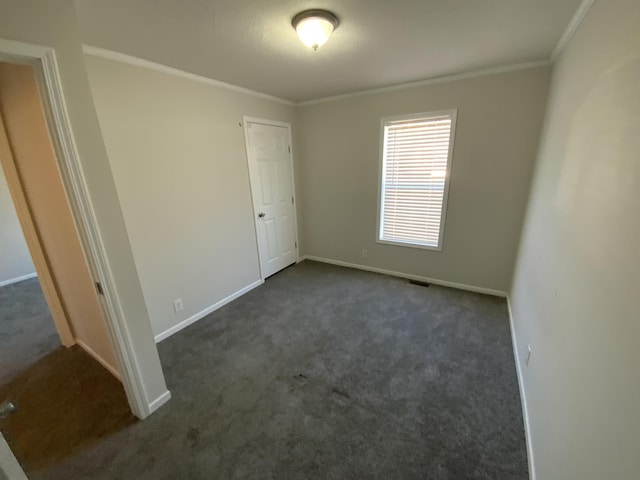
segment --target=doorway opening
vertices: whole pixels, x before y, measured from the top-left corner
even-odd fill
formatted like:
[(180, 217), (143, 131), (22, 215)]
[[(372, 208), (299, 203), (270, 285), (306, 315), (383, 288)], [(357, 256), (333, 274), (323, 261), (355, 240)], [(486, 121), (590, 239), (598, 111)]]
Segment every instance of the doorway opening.
[(0, 275), (5, 277), (0, 284), (0, 344), (2, 350), (0, 366), (0, 404), (13, 403), (18, 408), (1, 420), (0, 430), (25, 468), (34, 472), (51, 465), (134, 422), (123, 386), (116, 356), (60, 172), (34, 67), (28, 64), (0, 62), (0, 160), (3, 174), (0, 187), (0, 210), (7, 219), (2, 225), (1, 240), (8, 240), (0, 249)]
[[(146, 314), (142, 309), (142, 293), (137, 291), (136, 278), (132, 282), (122, 274), (136, 275), (132, 271), (132, 265), (123, 264), (116, 249), (124, 240), (121, 229), (113, 236), (107, 231), (103, 231), (98, 221), (97, 205), (92, 197), (88, 181), (97, 181), (94, 170), (89, 176), (86, 168), (91, 165), (91, 160), (81, 160), (72, 129), (71, 115), (67, 107), (61, 74), (54, 47), (0, 38), (0, 61), (30, 65), (35, 68), (48, 127), (56, 155), (60, 175), (68, 196), (78, 233), (95, 285), (100, 291), (100, 304), (105, 318), (112, 347), (115, 353), (118, 368), (132, 413), (140, 419), (144, 419), (170, 400), (172, 395), (166, 388), (161, 367)], [(109, 207), (101, 214), (108, 226), (108, 212), (114, 208), (114, 192), (108, 189), (100, 198), (100, 205)], [(122, 283), (133, 288), (133, 292), (123, 290), (123, 285), (116, 285), (116, 274)], [(101, 163), (105, 158), (100, 157), (94, 161)], [(76, 75), (71, 68), (70, 77)], [(76, 111), (75, 120), (80, 121)], [(135, 315), (128, 319), (127, 314)]]

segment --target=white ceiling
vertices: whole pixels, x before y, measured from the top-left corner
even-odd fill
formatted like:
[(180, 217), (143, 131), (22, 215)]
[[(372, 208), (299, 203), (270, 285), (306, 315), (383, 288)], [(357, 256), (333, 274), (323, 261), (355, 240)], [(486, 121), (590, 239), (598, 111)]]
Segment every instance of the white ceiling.
[[(83, 43), (126, 54), (297, 102), (486, 68), (548, 59), (580, 4), (579, 0), (204, 0), (76, 0)], [(341, 23), (328, 42), (315, 53), (298, 40), (290, 21), (295, 14), (307, 8), (326, 8), (338, 15)]]

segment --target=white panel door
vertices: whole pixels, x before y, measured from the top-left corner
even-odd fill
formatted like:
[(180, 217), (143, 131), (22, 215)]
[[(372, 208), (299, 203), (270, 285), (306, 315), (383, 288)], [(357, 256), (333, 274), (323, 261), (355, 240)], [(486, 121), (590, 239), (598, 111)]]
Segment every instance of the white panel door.
[(247, 149), (253, 200), (262, 277), (266, 278), (297, 261), (297, 246), (292, 171), (292, 159), (290, 151), (290, 134), (288, 126), (271, 125), (250, 121), (245, 122)]

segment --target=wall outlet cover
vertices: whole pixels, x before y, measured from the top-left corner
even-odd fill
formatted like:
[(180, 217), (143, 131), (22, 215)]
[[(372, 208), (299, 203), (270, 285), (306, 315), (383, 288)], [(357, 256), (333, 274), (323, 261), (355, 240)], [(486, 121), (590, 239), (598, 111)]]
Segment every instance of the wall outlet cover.
[(176, 313), (182, 310), (183, 308), (183, 302), (181, 298), (174, 300), (173, 304), (174, 306), (174, 312)]

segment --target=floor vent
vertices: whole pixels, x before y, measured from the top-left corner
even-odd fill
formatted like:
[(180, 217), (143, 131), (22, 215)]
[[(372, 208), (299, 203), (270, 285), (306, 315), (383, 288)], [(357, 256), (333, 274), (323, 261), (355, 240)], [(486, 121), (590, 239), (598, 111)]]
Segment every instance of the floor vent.
[(429, 287), (430, 285), (430, 283), (422, 281), (416, 280), (409, 280), (409, 284), (424, 287)]

